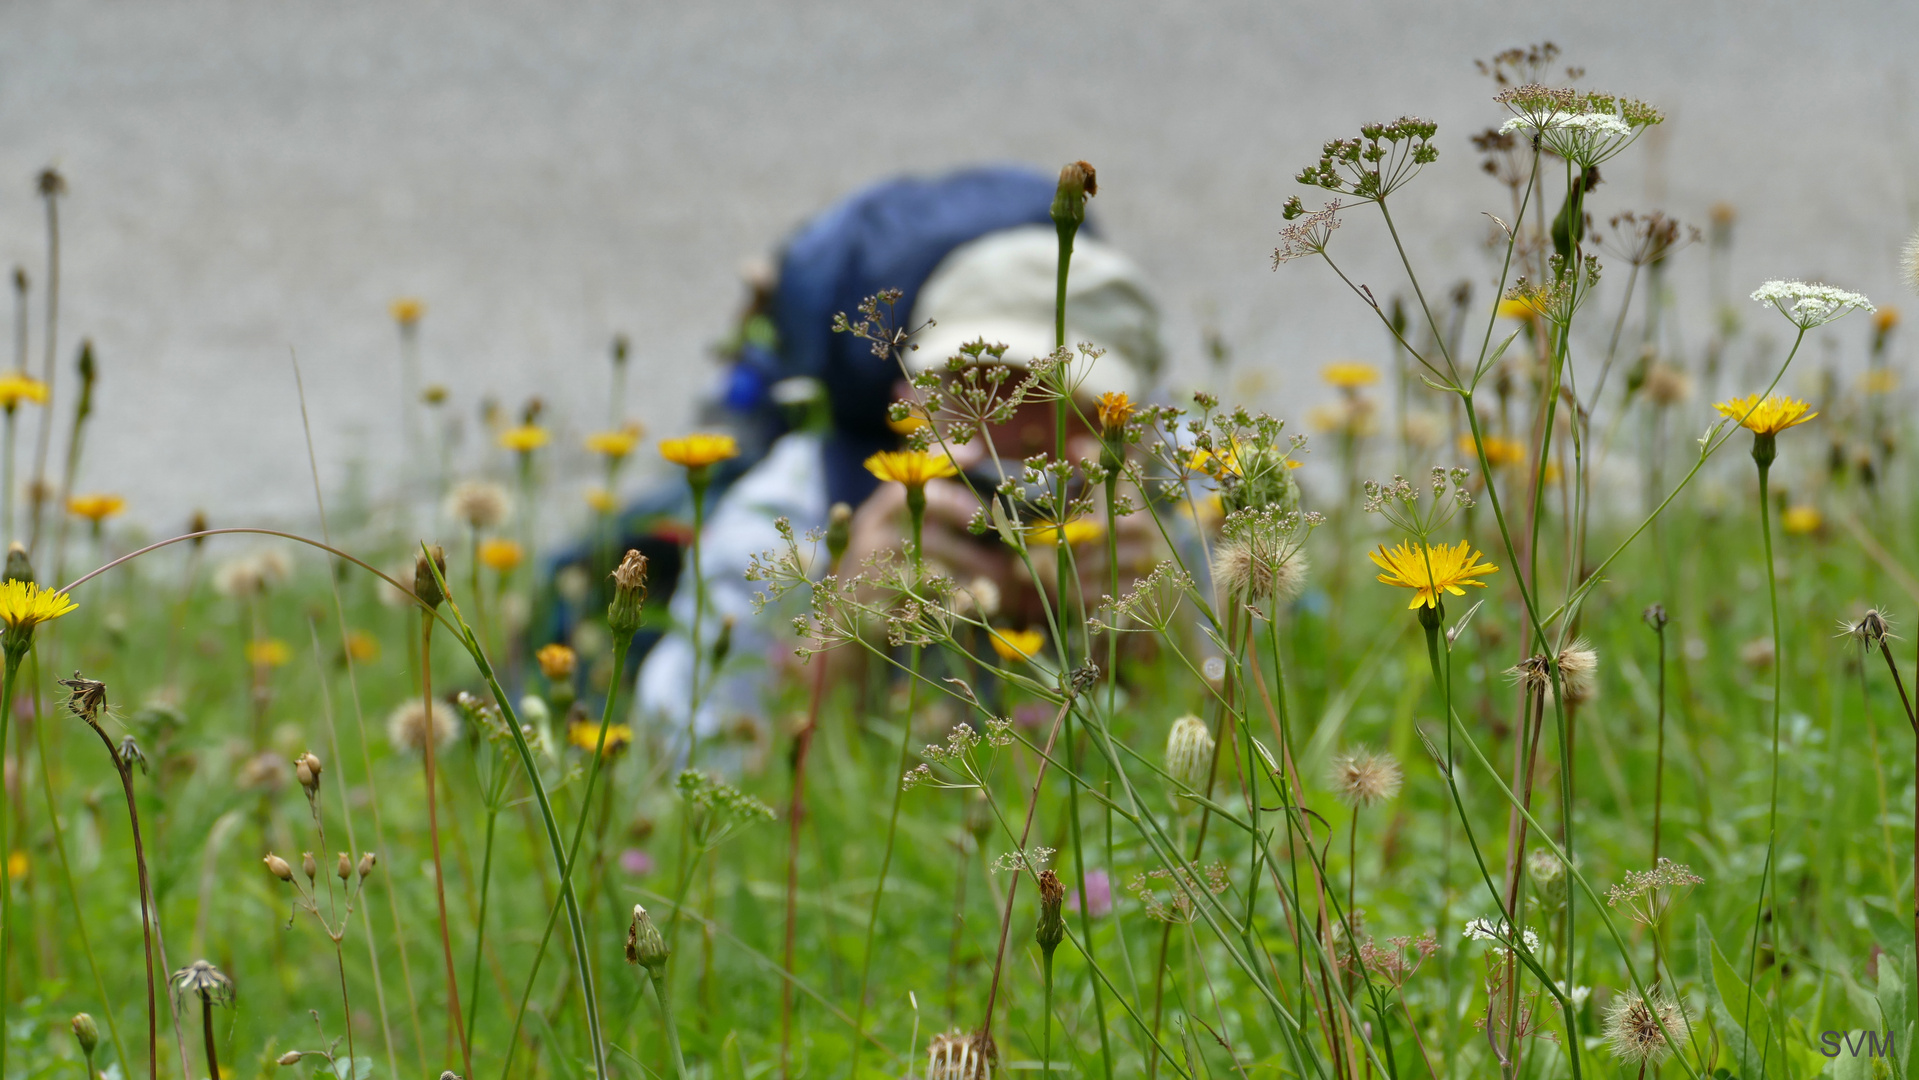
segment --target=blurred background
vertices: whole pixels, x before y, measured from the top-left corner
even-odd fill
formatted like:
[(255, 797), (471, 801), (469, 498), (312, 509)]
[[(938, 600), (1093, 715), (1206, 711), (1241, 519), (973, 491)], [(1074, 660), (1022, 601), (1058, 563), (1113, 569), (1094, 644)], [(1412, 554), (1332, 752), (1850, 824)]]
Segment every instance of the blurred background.
[[(1321, 264), (1269, 265), (1286, 197), (1314, 195), (1290, 179), (1326, 139), (1408, 112), (1438, 120), (1441, 159), (1399, 198), (1409, 246), (1429, 284), (1471, 280), (1489, 302), (1488, 212), (1505, 213), (1505, 191), (1483, 173), (1468, 138), (1503, 118), (1473, 60), (1548, 39), (1587, 74), (1580, 84), (1644, 98), (1667, 110), (1668, 122), (1607, 171), (1594, 214), (1657, 208), (1703, 228), (1715, 202), (1738, 212), (1729, 284), (1741, 294), (1769, 277), (1817, 277), (1905, 305), (1896, 265), (1919, 195), (1911, 43), (1919, 38), (1919, 5), (1899, 3), (1271, 3), (874, 3), (549, 4), (500, 0), (305, 4), (56, 1), (8, 4), (0, 21), (0, 260), (33, 276), (36, 369), (45, 221), (33, 177), (50, 164), (64, 174), (61, 392), (82, 335), (96, 342), (103, 377), (81, 487), (125, 493), (131, 521), (171, 534), (199, 507), (219, 522), (304, 517), (312, 501), (288, 351), (299, 351), (325, 481), (340, 485), (358, 461), (376, 478), (401, 454), (399, 341), (387, 304), (403, 294), (426, 302), (419, 340), (425, 380), (448, 385), (477, 459), (479, 402), (547, 401), (561, 467), (586, 467), (577, 434), (605, 425), (608, 341), (624, 332), (634, 343), (629, 411), (655, 438), (687, 431), (718, 370), (710, 356), (743, 302), (742, 267), (770, 255), (798, 221), (869, 180), (983, 162), (1097, 165), (1096, 223), (1146, 267), (1161, 291), (1176, 387), (1204, 386), (1291, 418), (1328, 394), (1316, 374), (1327, 360), (1389, 358), (1386, 336)], [(1338, 237), (1352, 273), (1383, 299), (1405, 289), (1372, 220), (1358, 217)], [(1704, 292), (1704, 245), (1674, 257), (1671, 278), (1680, 294)], [(1862, 357), (1871, 326), (1859, 319), (1832, 336), (1831, 364)], [(1695, 342), (1709, 333), (1696, 303), (1673, 331)], [(1208, 360), (1208, 334), (1231, 350), (1227, 369)]]

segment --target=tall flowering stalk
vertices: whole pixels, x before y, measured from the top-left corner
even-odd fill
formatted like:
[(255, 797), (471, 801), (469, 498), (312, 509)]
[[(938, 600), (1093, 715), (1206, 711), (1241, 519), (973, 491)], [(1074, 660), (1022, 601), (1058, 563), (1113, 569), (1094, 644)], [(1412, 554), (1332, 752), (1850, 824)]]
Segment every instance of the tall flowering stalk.
[(701, 674), (706, 648), (702, 635), (706, 599), (701, 557), (706, 495), (715, 465), (738, 456), (737, 443), (733, 436), (713, 433), (695, 433), (684, 437), (660, 441), (659, 450), (665, 461), (684, 467), (691, 495), (693, 519), (692, 537), (689, 545), (691, 575), (695, 605), (690, 635), (693, 651), (693, 662), (688, 719), (688, 762), (692, 761), (697, 745), (697, 719), (701, 696)]

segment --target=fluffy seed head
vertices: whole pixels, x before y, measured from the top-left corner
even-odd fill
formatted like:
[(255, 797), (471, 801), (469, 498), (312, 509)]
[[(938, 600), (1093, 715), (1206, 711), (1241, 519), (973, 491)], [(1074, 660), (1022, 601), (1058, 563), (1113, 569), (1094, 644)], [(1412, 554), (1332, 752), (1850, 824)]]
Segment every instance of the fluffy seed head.
[(926, 1080), (988, 1080), (997, 1065), (996, 1044), (986, 1032), (967, 1033), (955, 1030), (935, 1036), (929, 1044)]
[(1329, 782), (1336, 796), (1349, 806), (1359, 808), (1390, 800), (1398, 794), (1403, 782), (1402, 770), (1391, 754), (1359, 750), (1340, 755), (1334, 759), (1329, 774)]
[(1900, 266), (1902, 278), (1907, 286), (1919, 294), (1919, 232), (1915, 232), (1903, 248)]
[(1559, 652), (1558, 663), (1561, 683), (1565, 690), (1567, 703), (1576, 705), (1592, 699), (1597, 690), (1596, 674), (1597, 662), (1596, 650), (1584, 639), (1577, 639)]
[(1177, 719), (1169, 732), (1165, 753), (1166, 771), (1176, 783), (1195, 791), (1204, 791), (1212, 770), (1215, 747), (1215, 741), (1206, 725), (1199, 717), (1188, 714)]
[(413, 699), (400, 706), (390, 716), (388, 722), (389, 739), (395, 749), (405, 752), (419, 752), (424, 750), (430, 732), (436, 747), (445, 747), (460, 733), (460, 721), (454, 711), (438, 701), (428, 703), (420, 699)]
[(512, 500), (506, 489), (497, 483), (483, 480), (467, 480), (455, 486), (445, 499), (445, 511), (448, 516), (477, 530), (494, 528), (506, 522), (512, 513)]
[(1260, 601), (1275, 598), (1291, 601), (1303, 589), (1309, 568), (1305, 554), (1296, 550), (1279, 559), (1261, 551), (1262, 546), (1249, 538), (1242, 537), (1222, 541), (1216, 548), (1212, 568), (1215, 581), (1229, 595)]
[(1672, 1044), (1667, 1037), (1681, 1041), (1690, 1037), (1689, 1018), (1683, 1006), (1657, 992), (1643, 996), (1631, 991), (1624, 991), (1614, 998), (1605, 1015), (1604, 1032), (1608, 1046), (1616, 1058), (1629, 1065), (1640, 1064), (1656, 1067), (1672, 1052)]

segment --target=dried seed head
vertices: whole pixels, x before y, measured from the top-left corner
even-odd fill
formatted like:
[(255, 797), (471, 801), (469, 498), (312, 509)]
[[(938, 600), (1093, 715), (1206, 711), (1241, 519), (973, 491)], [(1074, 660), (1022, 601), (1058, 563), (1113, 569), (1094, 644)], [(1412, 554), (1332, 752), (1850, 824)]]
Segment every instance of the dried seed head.
[(1363, 750), (1340, 755), (1334, 759), (1329, 775), (1329, 782), (1337, 798), (1348, 806), (1359, 808), (1390, 800), (1399, 793), (1403, 780), (1401, 769), (1390, 753), (1375, 754)]
[(336, 874), (342, 882), (347, 882), (353, 873), (354, 865), (346, 852), (339, 852), (337, 861)]
[(297, 760), (295, 767), (296, 777), (310, 796), (317, 795), (323, 767), (321, 759), (309, 750)]
[(1866, 611), (1858, 621), (1850, 623), (1842, 623), (1843, 632), (1851, 636), (1863, 647), (1869, 649), (1877, 647), (1886, 639), (1894, 636), (1888, 618), (1877, 609), (1873, 608)]
[[(414, 594), (430, 608), (437, 609), (446, 599), (438, 581), (445, 579), (446, 561), (443, 548), (439, 545), (432, 545), (427, 551), (416, 557), (414, 580)], [(436, 580), (434, 569), (440, 572)], [(432, 560), (431, 567), (428, 561), (429, 553)]]
[(1308, 567), (1305, 553), (1296, 550), (1280, 558), (1273, 557), (1278, 553), (1261, 550), (1266, 546), (1255, 542), (1250, 538), (1241, 537), (1221, 542), (1216, 549), (1212, 569), (1215, 580), (1227, 595), (1257, 602), (1275, 598), (1290, 601), (1304, 588)]
[(1040, 893), (1040, 912), (1035, 932), (1035, 941), (1049, 956), (1063, 939), (1065, 928), (1062, 913), (1065, 890), (1063, 884), (1054, 870), (1042, 870), (1038, 878), (1038, 885)]
[(1170, 729), (1165, 751), (1165, 763), (1167, 774), (1177, 783), (1188, 789), (1203, 792), (1212, 771), (1215, 741), (1204, 722), (1196, 716), (1188, 714), (1177, 719)]
[(469, 480), (456, 485), (446, 498), (444, 509), (448, 516), (476, 530), (490, 529), (505, 523), (512, 514), (512, 500), (506, 489), (497, 483), (481, 480)]
[(1596, 650), (1584, 639), (1577, 639), (1562, 649), (1558, 657), (1560, 681), (1565, 691), (1568, 705), (1578, 705), (1591, 700), (1597, 693), (1596, 669), (1598, 664)]
[(1051, 209), (1051, 217), (1057, 225), (1069, 225), (1076, 228), (1085, 218), (1085, 201), (1097, 193), (1096, 169), (1089, 163), (1081, 160), (1067, 164), (1060, 172), (1056, 193)]
[(357, 873), (362, 882), (372, 872), (377, 861), (377, 853), (369, 851), (364, 853), (358, 864)]
[(609, 628), (617, 635), (630, 635), (640, 627), (643, 606), (647, 595), (646, 575), (648, 563), (646, 556), (637, 550), (629, 550), (613, 574), (615, 585), (614, 597), (609, 605), (607, 619)]
[(642, 966), (657, 977), (669, 958), (669, 950), (661, 934), (642, 905), (635, 904), (624, 951), (628, 962)]
[(288, 863), (277, 855), (269, 854), (263, 860), (266, 866), (272, 874), (284, 882), (292, 882), (293, 878), (292, 872)]
[(302, 870), (310, 883), (316, 881), (318, 870), (317, 860), (311, 852), (305, 852), (303, 856)]
[(1686, 1040), (1690, 1035), (1689, 1018), (1683, 1006), (1657, 992), (1643, 996), (1629, 990), (1618, 993), (1607, 1010), (1604, 1027), (1605, 1039), (1614, 1056), (1625, 1063), (1658, 1066), (1672, 1050), (1667, 1034), (1674, 1040)]
[(938, 1035), (929, 1044), (926, 1080), (988, 1080), (997, 1065), (996, 1044), (986, 1032), (965, 1033), (956, 1030)]
[(82, 1012), (73, 1016), (71, 1023), (73, 1033), (85, 1057), (90, 1060), (99, 1043), (99, 1032), (95, 1021), (88, 1013)]
[(169, 980), (176, 1002), (189, 994), (200, 997), (206, 1005), (230, 1005), (234, 998), (234, 988), (232, 980), (209, 962), (201, 959), (173, 973)]

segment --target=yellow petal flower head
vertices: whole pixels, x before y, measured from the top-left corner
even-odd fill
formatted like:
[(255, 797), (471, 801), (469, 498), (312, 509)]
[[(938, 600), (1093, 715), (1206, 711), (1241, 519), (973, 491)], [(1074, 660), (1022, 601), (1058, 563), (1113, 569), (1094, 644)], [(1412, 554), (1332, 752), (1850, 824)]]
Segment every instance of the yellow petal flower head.
[(730, 435), (707, 433), (697, 433), (676, 439), (662, 440), (659, 446), (662, 457), (669, 462), (691, 469), (706, 467), (739, 456), (735, 438)]
[(634, 451), (642, 435), (642, 430), (636, 425), (630, 425), (621, 429), (596, 432), (588, 435), (585, 440), (586, 447), (591, 451), (602, 455), (616, 462), (622, 460)]
[(1372, 365), (1363, 361), (1339, 361), (1325, 365), (1322, 369), (1322, 377), (1329, 385), (1342, 390), (1353, 390), (1376, 383), (1380, 377), (1378, 370)]
[(546, 445), (550, 437), (549, 432), (543, 428), (530, 423), (503, 430), (498, 437), (499, 445), (506, 449), (521, 453), (529, 453)]
[(1368, 555), (1385, 572), (1377, 576), (1377, 580), (1386, 584), (1414, 589), (1415, 595), (1407, 608), (1438, 607), (1441, 592), (1459, 596), (1466, 595), (1462, 586), (1485, 587), (1485, 583), (1474, 579), (1497, 571), (1497, 566), (1480, 563), (1481, 553), (1472, 550), (1468, 540), (1455, 545), (1415, 546), (1402, 542), (1390, 550), (1382, 546)]
[[(890, 410), (886, 421), (889, 430), (900, 436), (907, 435), (926, 426), (929, 422), (923, 410), (919, 405), (909, 402), (897, 402)], [(895, 418), (894, 413), (900, 414)]]
[(1520, 320), (1529, 320), (1545, 314), (1529, 297), (1510, 296), (1500, 300), (1497, 309), (1497, 315), (1501, 318)]
[(414, 297), (400, 297), (392, 301), (389, 306), (389, 314), (402, 328), (410, 328), (418, 323), (424, 313), (425, 305), (423, 301)]
[(1049, 522), (1044, 522), (1034, 527), (1029, 534), (1029, 541), (1033, 544), (1050, 546), (1058, 544), (1062, 531), (1068, 546), (1078, 547), (1098, 541), (1105, 535), (1103, 524), (1089, 518), (1077, 518), (1068, 521), (1062, 529)]
[(1781, 522), (1783, 530), (1789, 535), (1806, 535), (1818, 532), (1823, 524), (1823, 518), (1817, 507), (1810, 505), (1798, 505), (1790, 507), (1783, 512)]
[(524, 550), (520, 544), (512, 540), (493, 538), (480, 543), (478, 554), (481, 563), (491, 569), (502, 574), (510, 572), (518, 567), (524, 558)]
[(62, 616), (74, 610), (77, 606), (66, 593), (14, 578), (0, 585), (0, 623), (3, 623), (11, 652), (11, 643), (17, 634), (24, 634), (30, 642), (31, 631), (38, 625)]
[(1136, 406), (1125, 392), (1106, 392), (1098, 398), (1097, 417), (1104, 433), (1110, 435), (1118, 433), (1135, 411)]
[(1760, 395), (1753, 394), (1731, 399), (1716, 406), (1718, 412), (1733, 419), (1757, 435), (1772, 436), (1790, 427), (1807, 422), (1819, 414), (1809, 411), (1809, 403), (1788, 397), (1768, 395), (1761, 399)]
[(278, 639), (261, 639), (247, 642), (245, 651), (248, 662), (256, 667), (264, 667), (269, 668), (283, 666), (291, 660), (291, 649), (285, 642)]
[(124, 498), (115, 494), (95, 493), (69, 497), (67, 508), (69, 513), (82, 517), (97, 525), (106, 518), (118, 514), (124, 510), (126, 503)]
[[(1528, 455), (1526, 447), (1517, 440), (1489, 434), (1483, 438), (1483, 447), (1487, 464), (1495, 469), (1526, 462)], [(1469, 458), (1478, 456), (1472, 436), (1462, 435), (1458, 444), (1461, 453)]]
[(585, 499), (589, 507), (599, 514), (611, 513), (617, 505), (615, 497), (610, 491), (601, 487), (595, 487), (589, 489), (585, 494)]
[(15, 371), (0, 376), (0, 407), (10, 411), (23, 401), (29, 401), (38, 404), (46, 404), (49, 394), (47, 385), (19, 371)]
[(883, 451), (870, 456), (864, 463), (869, 472), (882, 481), (900, 483), (911, 489), (923, 488), (930, 480), (956, 476), (960, 470), (946, 454), (907, 450), (903, 451)]
[[(600, 723), (589, 720), (578, 720), (568, 725), (567, 737), (570, 744), (589, 753), (593, 752), (599, 745), (600, 735)], [(615, 723), (606, 727), (604, 755), (610, 757), (626, 749), (633, 741), (633, 731), (629, 725)]]
[(371, 634), (363, 630), (356, 629), (349, 632), (345, 642), (345, 652), (355, 663), (368, 663), (378, 658), (380, 649), (378, 640)]
[(992, 630), (991, 642), (993, 649), (1002, 661), (1008, 663), (1028, 661), (1045, 646), (1045, 634), (1039, 629), (1009, 630)]

